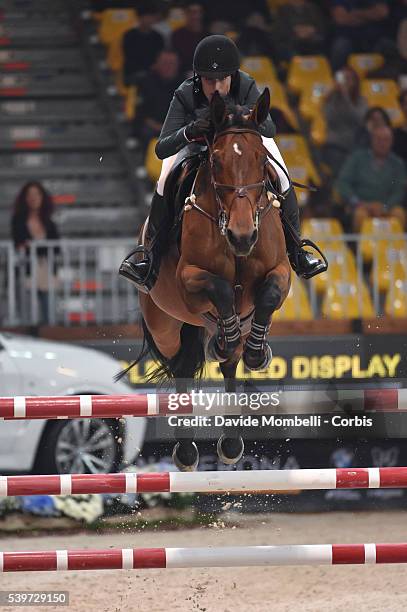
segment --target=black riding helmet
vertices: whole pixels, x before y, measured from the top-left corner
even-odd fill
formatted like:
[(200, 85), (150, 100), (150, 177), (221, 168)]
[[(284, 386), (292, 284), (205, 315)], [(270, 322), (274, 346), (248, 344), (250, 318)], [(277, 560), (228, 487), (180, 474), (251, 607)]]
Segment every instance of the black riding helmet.
[(221, 79), (233, 74), (240, 68), (240, 55), (237, 47), (231, 39), (222, 35), (210, 35), (201, 40), (198, 44), (195, 50), (193, 60), (193, 71), (200, 76), (211, 78), (217, 78)]

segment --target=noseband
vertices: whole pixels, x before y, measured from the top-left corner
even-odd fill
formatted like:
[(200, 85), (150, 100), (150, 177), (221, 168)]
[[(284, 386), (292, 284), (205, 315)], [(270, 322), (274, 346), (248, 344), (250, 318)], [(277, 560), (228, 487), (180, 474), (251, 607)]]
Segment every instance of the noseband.
[[(269, 154), (262, 142), (260, 133), (257, 130), (236, 127), (227, 129), (216, 134), (212, 144), (205, 138), (208, 149), (209, 157), (210, 180), (213, 187), (218, 210), (217, 218), (216, 218), (196, 204), (195, 197), (193, 193), (195, 181), (185, 209), (186, 210), (193, 208), (212, 220), (219, 227), (221, 235), (225, 235), (229, 221), (229, 217), (222, 203), (220, 196), (220, 191), (230, 191), (234, 193), (233, 201), (237, 198), (243, 198), (248, 196), (250, 190), (260, 189), (260, 193), (255, 203), (255, 209), (253, 223), (256, 230), (259, 228), (261, 219), (270, 210), (272, 203), (268, 197), (267, 203), (261, 204), (262, 196), (266, 194), (268, 190), (267, 182), (268, 174), (267, 169)], [(256, 135), (260, 139), (261, 145), (267, 156), (266, 160), (263, 167), (263, 177), (261, 181), (255, 183), (243, 185), (235, 185), (216, 182), (213, 149), (217, 140), (222, 137), (231, 134), (247, 134), (247, 133)], [(275, 197), (279, 196), (278, 192), (273, 194)]]

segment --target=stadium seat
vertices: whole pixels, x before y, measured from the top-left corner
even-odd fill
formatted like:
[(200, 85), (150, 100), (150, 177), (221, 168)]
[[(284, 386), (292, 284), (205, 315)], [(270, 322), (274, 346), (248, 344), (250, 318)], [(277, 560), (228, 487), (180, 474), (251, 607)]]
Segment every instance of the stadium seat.
[(249, 74), (255, 79), (260, 91), (264, 86), (269, 86), (273, 83), (278, 81), (274, 66), (271, 60), (266, 56), (246, 56), (243, 60), (241, 67), (241, 69)]
[(298, 95), (313, 83), (332, 83), (332, 73), (327, 59), (323, 56), (294, 56), (290, 63), (288, 71), (287, 83), (290, 90)]
[(302, 282), (292, 273), (291, 280), (291, 286), (287, 297), (281, 309), (275, 312), (273, 316), (273, 321), (308, 321), (313, 320), (313, 316), (307, 293)]
[(325, 294), (322, 305), (322, 316), (328, 319), (338, 319), (345, 320), (361, 318), (366, 318), (370, 319), (376, 316), (371, 298), (368, 289), (363, 281), (355, 283), (337, 281), (329, 285)]
[(374, 250), (373, 264), (370, 275), (370, 283), (373, 288), (376, 282), (379, 292), (386, 292), (390, 290), (391, 286), (394, 286), (397, 281), (407, 281), (407, 248), (398, 249), (382, 243), (379, 249)]
[(320, 112), (313, 120), (310, 127), (310, 135), (312, 140), (315, 145), (319, 146), (323, 145), (326, 141), (327, 133), (327, 127), (326, 122), (322, 114)]
[(384, 309), (385, 314), (391, 317), (400, 318), (407, 318), (407, 281), (399, 280), (395, 282), (395, 286), (388, 291), (385, 302)]
[(364, 79), (361, 83), (361, 94), (365, 96), (371, 106), (376, 105), (384, 105), (390, 101), (397, 100), (399, 93), (399, 88), (396, 82), (391, 79)]
[(364, 78), (368, 73), (379, 68), (384, 64), (384, 60), (383, 56), (379, 53), (359, 53), (355, 54), (350, 54), (348, 58), (348, 65), (354, 69), (358, 74), (360, 78)]
[(149, 178), (154, 184), (158, 179), (160, 175), (162, 162), (158, 158), (155, 153), (155, 146), (157, 142), (157, 138), (153, 138), (149, 143), (147, 150), (145, 161), (145, 165)]
[(166, 21), (171, 29), (173, 31), (185, 25), (185, 14), (182, 8), (178, 7), (171, 7), (169, 11)]
[[(311, 218), (303, 221), (302, 226), (302, 235), (316, 242), (321, 249), (325, 250), (342, 252), (345, 247), (342, 237), (343, 233), (343, 229), (340, 223), (337, 219), (331, 218), (319, 219), (321, 218)], [(329, 239), (324, 241), (324, 237)]]
[(354, 255), (350, 249), (344, 245), (342, 250), (336, 249), (330, 249), (329, 245), (323, 250), (329, 264), (327, 272), (316, 276), (310, 280), (318, 294), (324, 293), (331, 284), (335, 284), (339, 282), (345, 283), (356, 284), (358, 276), (356, 264)]
[[(285, 92), (283, 87), (280, 82), (276, 80), (272, 82), (269, 86), (270, 92), (270, 106), (281, 110), (287, 121), (295, 130), (299, 130), (299, 126), (297, 118), (290, 106)], [(262, 89), (262, 85), (257, 82), (258, 86)]]
[(113, 41), (120, 40), (126, 31), (134, 27), (137, 23), (137, 18), (136, 11), (132, 9), (114, 9), (103, 11), (98, 30), (99, 37), (102, 43), (109, 46)]
[(394, 234), (402, 234), (403, 232), (400, 222), (395, 218), (390, 217), (386, 218), (367, 218), (362, 224), (360, 233), (361, 237), (360, 246), (364, 262), (372, 262), (374, 251), (378, 252), (382, 249), (390, 248), (402, 250), (406, 247), (405, 241), (402, 237), (396, 238), (391, 237)]
[(321, 180), (317, 170), (313, 162), (306, 142), (303, 136), (294, 134), (295, 135), (281, 135), (276, 138), (277, 143), (280, 151), (288, 168), (292, 166), (297, 167), (306, 166), (308, 176), (314, 185), (321, 185)]
[(332, 82), (313, 82), (306, 86), (302, 91), (299, 103), (299, 109), (305, 120), (313, 120), (321, 115), (321, 109), (322, 103), (328, 93), (332, 87)]

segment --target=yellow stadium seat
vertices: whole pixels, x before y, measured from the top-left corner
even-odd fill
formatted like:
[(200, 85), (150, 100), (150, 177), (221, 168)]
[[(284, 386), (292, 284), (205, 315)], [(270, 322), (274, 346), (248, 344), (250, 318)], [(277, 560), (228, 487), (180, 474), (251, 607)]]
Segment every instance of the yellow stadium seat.
[(312, 82), (303, 89), (301, 95), (299, 103), (299, 109), (303, 117), (308, 120), (312, 120), (321, 115), (321, 108), (324, 100), (331, 89), (333, 82)]
[(298, 95), (312, 83), (327, 83), (328, 85), (332, 83), (332, 72), (326, 57), (317, 55), (319, 56), (294, 56), (290, 63), (288, 72), (287, 83), (290, 90)]
[[(293, 166), (289, 165), (289, 172), (291, 180), (300, 183), (304, 185), (308, 185), (311, 181), (311, 177), (309, 175), (309, 171), (306, 165), (301, 165)], [(297, 196), (299, 206), (304, 206), (307, 204), (309, 196), (309, 190), (295, 187), (295, 191)]]
[(265, 86), (269, 86), (273, 81), (278, 81), (274, 66), (271, 60), (266, 56), (248, 56), (243, 59), (241, 69), (249, 74), (255, 79), (257, 84), (260, 89)]
[(399, 92), (399, 88), (396, 82), (391, 79), (364, 79), (361, 83), (361, 93), (368, 101), (370, 106), (384, 106), (387, 104), (393, 104), (393, 102), (398, 100)]
[(350, 54), (348, 58), (348, 65), (354, 69), (358, 74), (360, 78), (364, 78), (368, 73), (381, 67), (384, 63), (384, 57), (379, 53), (358, 53), (356, 54)]
[(155, 146), (158, 139), (154, 138), (150, 140), (147, 150), (145, 161), (145, 167), (150, 180), (154, 183), (157, 181), (160, 175), (162, 162), (158, 158), (155, 153)]
[(362, 224), (360, 233), (361, 237), (360, 246), (363, 259), (366, 262), (372, 262), (374, 251), (379, 251), (386, 248), (400, 249), (402, 250), (406, 247), (406, 243), (402, 237), (394, 238), (391, 236), (394, 234), (402, 234), (403, 232), (401, 225), (398, 219), (391, 217), (386, 218), (367, 218)]
[(102, 43), (109, 45), (114, 41), (122, 38), (123, 34), (128, 30), (136, 26), (137, 24), (137, 18), (136, 11), (132, 9), (111, 9), (103, 11), (98, 30), (99, 37)]
[[(278, 108), (284, 115), (289, 124), (296, 130), (299, 130), (299, 126), (297, 118), (290, 106), (285, 92), (283, 87), (279, 81), (274, 81), (269, 85), (270, 93), (270, 106), (273, 107)], [(257, 81), (257, 83), (261, 90), (264, 88), (262, 87)]]
[(395, 285), (396, 281), (407, 281), (407, 248), (397, 249), (382, 243), (378, 249), (374, 250), (373, 263), (370, 275), (370, 282), (372, 287), (377, 286), (380, 293), (390, 291), (390, 287)]
[(358, 278), (355, 258), (351, 250), (344, 245), (342, 249), (330, 249), (328, 244), (323, 250), (329, 264), (327, 272), (316, 276), (311, 281), (315, 288), (316, 292), (320, 294), (325, 292), (330, 285), (340, 282), (344, 283), (357, 284), (357, 278)]
[(276, 138), (277, 143), (280, 151), (288, 168), (292, 166), (297, 167), (305, 166), (309, 177), (315, 185), (321, 185), (321, 180), (319, 174), (313, 162), (306, 142), (303, 136), (295, 134), (293, 135), (281, 135)]
[(322, 113), (313, 118), (310, 128), (310, 135), (313, 143), (319, 146), (323, 145), (326, 141), (327, 135), (327, 125)]
[(390, 288), (387, 294), (385, 302), (384, 309), (385, 314), (391, 317), (400, 318), (407, 318), (407, 282), (402, 280), (395, 281), (394, 287)]
[(329, 285), (325, 294), (322, 305), (322, 313), (325, 318), (330, 319), (339, 319), (344, 320), (362, 318), (366, 318), (370, 319), (376, 316), (371, 298), (368, 290), (364, 282), (361, 281), (357, 283), (343, 282), (334, 282)]
[(131, 86), (127, 88), (127, 92), (125, 100), (125, 114), (128, 120), (134, 120), (136, 113), (138, 91), (136, 86)]
[(314, 319), (306, 291), (303, 284), (293, 273), (291, 279), (291, 285), (289, 293), (280, 310), (276, 311), (273, 316), (273, 321), (309, 321)]
[(185, 25), (185, 14), (182, 8), (178, 7), (172, 7), (169, 11), (166, 21), (171, 29), (173, 31)]
[(322, 250), (342, 252), (345, 247), (342, 237), (343, 233), (343, 229), (339, 221), (333, 218), (326, 218), (322, 219), (318, 218), (311, 218), (303, 221), (302, 226), (302, 235), (306, 238), (310, 239), (317, 243)]

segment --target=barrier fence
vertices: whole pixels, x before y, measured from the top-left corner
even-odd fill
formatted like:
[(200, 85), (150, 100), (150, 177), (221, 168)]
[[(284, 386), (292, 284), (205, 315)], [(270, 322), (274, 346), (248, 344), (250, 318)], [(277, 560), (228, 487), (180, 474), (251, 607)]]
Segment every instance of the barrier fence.
[[(134, 237), (115, 239), (65, 239), (58, 241), (32, 241), (25, 252), (16, 252), (11, 241), (0, 241), (0, 295), (1, 299), (0, 320), (2, 326), (31, 325), (46, 323), (53, 325), (81, 325), (127, 323), (136, 321), (138, 314), (137, 298), (133, 286), (117, 275), (121, 261), (134, 246)], [(306, 284), (307, 293), (306, 301), (313, 318), (320, 317), (324, 309), (319, 307), (321, 294), (325, 294), (329, 283), (340, 299), (343, 318), (370, 318), (375, 315), (404, 316), (397, 304), (407, 298), (407, 234), (389, 234), (389, 229), (378, 227), (366, 236), (350, 234), (330, 235), (330, 230), (321, 230), (324, 250), (330, 265), (329, 274), (319, 276)], [(295, 299), (293, 305), (295, 320), (301, 320), (304, 315), (302, 299)], [(47, 290), (44, 292), (44, 274), (48, 277)], [(364, 266), (371, 265), (371, 273), (365, 274)]]
[(407, 467), (395, 467), (391, 468), (313, 469), (226, 471), (142, 473), (90, 474), (58, 475), (0, 476), (0, 497), (27, 495), (49, 495), (135, 493), (156, 493), (160, 492), (181, 493), (233, 493), (237, 492), (250, 493), (266, 493), (282, 491), (301, 490), (389, 488), (407, 488)]
[[(378, 389), (356, 390), (304, 391), (300, 393), (296, 391), (286, 391), (279, 393), (236, 394), (232, 393), (182, 394), (155, 393), (109, 396), (92, 395), (43, 397), (0, 397), (0, 420), (33, 419), (102, 418), (119, 418), (128, 416), (141, 417), (154, 417), (176, 415), (202, 415), (211, 416), (228, 414), (232, 415), (251, 414), (285, 414), (306, 408), (309, 413), (311, 405), (313, 412), (344, 410), (382, 411), (407, 410), (407, 389)], [(254, 409), (251, 404), (250, 397), (262, 396), (265, 402)], [(208, 396), (212, 396), (212, 402), (208, 403)]]
[(0, 572), (38, 571), (91, 570), (128, 570), (135, 569), (227, 567), (306, 565), (378, 564), (407, 563), (407, 543), (384, 544), (327, 544), (305, 545), (229, 547), (215, 548), (154, 548), (91, 550), (65, 550), (26, 552), (0, 552)]

